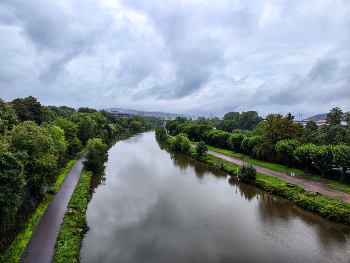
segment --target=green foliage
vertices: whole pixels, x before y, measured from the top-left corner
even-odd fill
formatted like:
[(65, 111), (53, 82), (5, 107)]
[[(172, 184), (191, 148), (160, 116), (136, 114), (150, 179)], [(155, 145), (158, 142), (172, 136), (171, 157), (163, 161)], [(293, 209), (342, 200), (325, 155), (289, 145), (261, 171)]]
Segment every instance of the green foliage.
[(241, 148), (242, 141), (244, 140), (245, 136), (242, 134), (233, 134), (229, 136), (228, 141), (229, 146), (235, 151), (233, 152), (240, 152)]
[(201, 160), (199, 159), (203, 158), (208, 150), (208, 147), (206, 146), (204, 141), (200, 141), (197, 146), (196, 149), (196, 159)]
[(252, 137), (246, 137), (242, 140), (241, 144), (241, 148), (240, 148), (243, 153), (250, 156), (255, 156), (253, 150), (259, 144), (261, 140), (261, 136), (254, 136)]
[[(20, 204), (21, 198), (21, 189), (25, 184), (24, 172), (22, 163), (17, 160), (16, 155), (6, 151), (0, 151), (0, 222), (1, 226), (0, 232), (0, 236), (3, 237), (8, 230), (13, 215), (15, 214), (17, 206)], [(24, 159), (28, 156), (25, 154)]]
[(83, 238), (84, 234), (87, 230), (86, 209), (89, 198), (90, 183), (91, 177), (91, 173), (83, 169), (81, 176), (74, 192), (68, 206), (68, 211), (67, 211), (59, 234), (57, 240), (53, 262), (80, 262), (80, 250), (81, 242)]
[(19, 262), (23, 252), (27, 245), (28, 241), (46, 209), (49, 204), (53, 198), (59, 187), (69, 172), (71, 168), (74, 164), (76, 160), (73, 160), (68, 164), (66, 169), (62, 172), (59, 178), (49, 192), (44, 198), (39, 205), (34, 213), (28, 221), (25, 227), (12, 243), (5, 253), (3, 259), (4, 257), (5, 262)]
[(217, 129), (220, 130), (227, 132), (233, 132), (231, 131), (238, 128), (238, 123), (234, 120), (223, 120), (219, 122), (216, 126)]
[(312, 152), (314, 152), (315, 145), (313, 144), (305, 144), (301, 146), (296, 148), (293, 153), (296, 158), (304, 165), (305, 172), (308, 173), (312, 162), (311, 155)]
[(188, 139), (186, 134), (181, 133), (175, 136), (175, 140), (171, 141), (170, 148), (171, 150), (176, 151), (181, 151), (181, 152), (186, 154), (190, 148), (190, 143), (189, 139)]
[(157, 139), (165, 141), (167, 141), (168, 136), (167, 135), (165, 128), (166, 127), (160, 126), (159, 125), (156, 129), (156, 135)]
[(16, 126), (18, 122), (18, 121), (15, 111), (10, 105), (0, 100), (0, 136), (5, 134), (7, 130), (11, 130), (15, 124)]
[(14, 127), (10, 133), (11, 137), (11, 141), (10, 148), (12, 152), (25, 151), (29, 156), (25, 164), (25, 168), (26, 180), (33, 189), (40, 190), (41, 187), (45, 185), (49, 185), (55, 181), (57, 173), (57, 160), (54, 154), (55, 145), (49, 132), (44, 128), (40, 127), (31, 121), (26, 121)]
[(275, 148), (277, 152), (281, 157), (283, 161), (287, 163), (287, 167), (290, 167), (290, 163), (293, 161), (294, 157), (294, 153), (295, 149), (299, 146), (299, 142), (298, 141), (294, 139), (295, 140), (282, 140), (278, 142), (277, 143), (275, 147)]
[(103, 143), (101, 139), (97, 138), (94, 138), (90, 140), (89, 141), (87, 149), (86, 160), (84, 163), (86, 170), (91, 171), (95, 173), (101, 170), (103, 166), (103, 164), (107, 159), (108, 156), (107, 151), (107, 145)]
[(311, 159), (319, 169), (321, 172), (321, 178), (325, 178), (328, 172), (332, 169), (333, 165), (333, 159), (332, 146), (316, 146), (312, 148), (311, 157)]
[(337, 145), (337, 146), (332, 147), (333, 161), (334, 164), (339, 167), (342, 167), (342, 174), (341, 178), (340, 183), (344, 183), (345, 182), (345, 178), (346, 172), (348, 167), (350, 167), (350, 146), (341, 145)]
[(254, 184), (256, 180), (257, 175), (257, 171), (256, 170), (251, 164), (247, 165), (243, 164), (240, 168), (239, 170), (239, 174), (241, 178), (241, 180), (245, 182), (250, 184)]
[(20, 121), (33, 121), (37, 124), (39, 125), (43, 122), (45, 118), (44, 117), (42, 105), (38, 102), (36, 98), (30, 96), (23, 99), (22, 98), (18, 98), (14, 100), (13, 99), (12, 105)]
[(263, 121), (263, 118), (257, 115), (259, 114), (255, 111), (248, 111), (246, 112), (242, 112), (242, 114), (240, 116), (238, 124), (238, 128), (242, 130), (250, 130), (252, 131), (257, 125)]
[(331, 108), (333, 109), (327, 114), (326, 123), (332, 126), (340, 125), (340, 124), (343, 119), (343, 112), (340, 108), (336, 107), (335, 108)]
[(258, 158), (270, 161), (277, 161), (277, 153), (275, 149), (277, 142), (281, 140), (296, 139), (300, 138), (302, 131), (302, 127), (287, 118), (279, 114), (269, 114), (266, 118), (264, 123), (261, 124), (261, 128), (263, 133), (262, 139), (258, 145), (254, 148), (253, 152)]
[(78, 128), (78, 132), (77, 136), (84, 146), (85, 144), (86, 146), (87, 141), (97, 135), (97, 122), (93, 119), (87, 114), (86, 114), (81, 113), (77, 114), (73, 120), (73, 121), (77, 126)]

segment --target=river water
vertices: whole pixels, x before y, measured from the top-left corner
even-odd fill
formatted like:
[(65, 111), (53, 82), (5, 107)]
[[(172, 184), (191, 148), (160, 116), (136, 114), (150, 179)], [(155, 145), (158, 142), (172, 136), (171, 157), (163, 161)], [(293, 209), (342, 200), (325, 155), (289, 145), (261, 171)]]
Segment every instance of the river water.
[(267, 193), (253, 186), (242, 183), (211, 167), (179, 153), (173, 153), (167, 150), (167, 145), (156, 141), (154, 131), (138, 134), (119, 141), (109, 150), (109, 156), (104, 173), (94, 177), (92, 181), (92, 198), (88, 205), (87, 216), (89, 230), (84, 238), (81, 250), (81, 263), (110, 262), (150, 262), (154, 263), (175, 262), (295, 262), (350, 262), (350, 227), (326, 220), (319, 216), (298, 207), (287, 200)]

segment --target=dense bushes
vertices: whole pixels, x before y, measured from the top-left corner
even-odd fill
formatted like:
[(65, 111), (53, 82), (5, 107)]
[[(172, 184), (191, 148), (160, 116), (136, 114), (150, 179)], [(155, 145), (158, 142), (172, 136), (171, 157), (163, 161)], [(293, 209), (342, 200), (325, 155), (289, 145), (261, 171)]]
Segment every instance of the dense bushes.
[(256, 180), (257, 174), (257, 172), (255, 168), (250, 164), (246, 165), (244, 164), (240, 167), (239, 172), (241, 180), (245, 182), (250, 184), (254, 184)]
[(107, 145), (103, 143), (101, 139), (97, 138), (96, 138), (89, 140), (86, 156), (86, 161), (84, 161), (85, 168), (89, 171), (91, 171), (95, 173), (101, 170), (103, 164), (107, 159), (108, 155), (107, 154)]

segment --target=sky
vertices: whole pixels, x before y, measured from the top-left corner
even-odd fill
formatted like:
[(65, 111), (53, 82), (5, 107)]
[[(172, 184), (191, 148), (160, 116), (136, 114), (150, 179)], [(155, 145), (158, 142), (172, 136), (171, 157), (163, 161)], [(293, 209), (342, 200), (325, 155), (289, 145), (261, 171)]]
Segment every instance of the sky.
[(350, 0), (308, 0), (304, 1), (286, 0), (267, 1), (263, 0), (189, 0), (183, 1), (169, 0), (99, 0), (0, 0), (0, 97), (6, 101), (33, 96), (43, 105), (101, 108), (124, 108), (148, 111), (160, 111), (208, 116), (212, 114), (220, 117), (231, 111), (257, 111), (260, 116), (275, 113), (286, 115), (289, 111), (299, 119), (299, 112), (304, 117), (329, 112), (334, 106), (350, 112)]

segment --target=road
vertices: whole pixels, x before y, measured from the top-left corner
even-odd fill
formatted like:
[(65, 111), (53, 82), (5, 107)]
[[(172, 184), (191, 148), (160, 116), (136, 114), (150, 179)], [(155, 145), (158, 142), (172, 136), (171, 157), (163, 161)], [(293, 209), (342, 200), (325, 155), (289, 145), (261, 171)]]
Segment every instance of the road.
[[(323, 183), (318, 181), (308, 180), (304, 178), (298, 177), (293, 177), (293, 183), (298, 185), (302, 187), (306, 190), (314, 191), (315, 192), (317, 191), (322, 194), (328, 196), (350, 203), (350, 194), (345, 193), (328, 187), (323, 185)], [(275, 177), (286, 181), (291, 183), (292, 178), (290, 175), (272, 170), (258, 165), (251, 164), (256, 168), (257, 172)], [(209, 153), (222, 159), (229, 162), (235, 163), (242, 166), (244, 162), (240, 158), (223, 154), (208, 149), (208, 153)], [(196, 147), (195, 143), (190, 146)]]
[(20, 262), (23, 263), (51, 263), (55, 252), (56, 241), (66, 212), (68, 207), (68, 204), (74, 191), (80, 177), (83, 167), (82, 162), (86, 159), (82, 158), (77, 160), (63, 182), (49, 205), (43, 215), (28, 242), (27, 246), (22, 255)]

